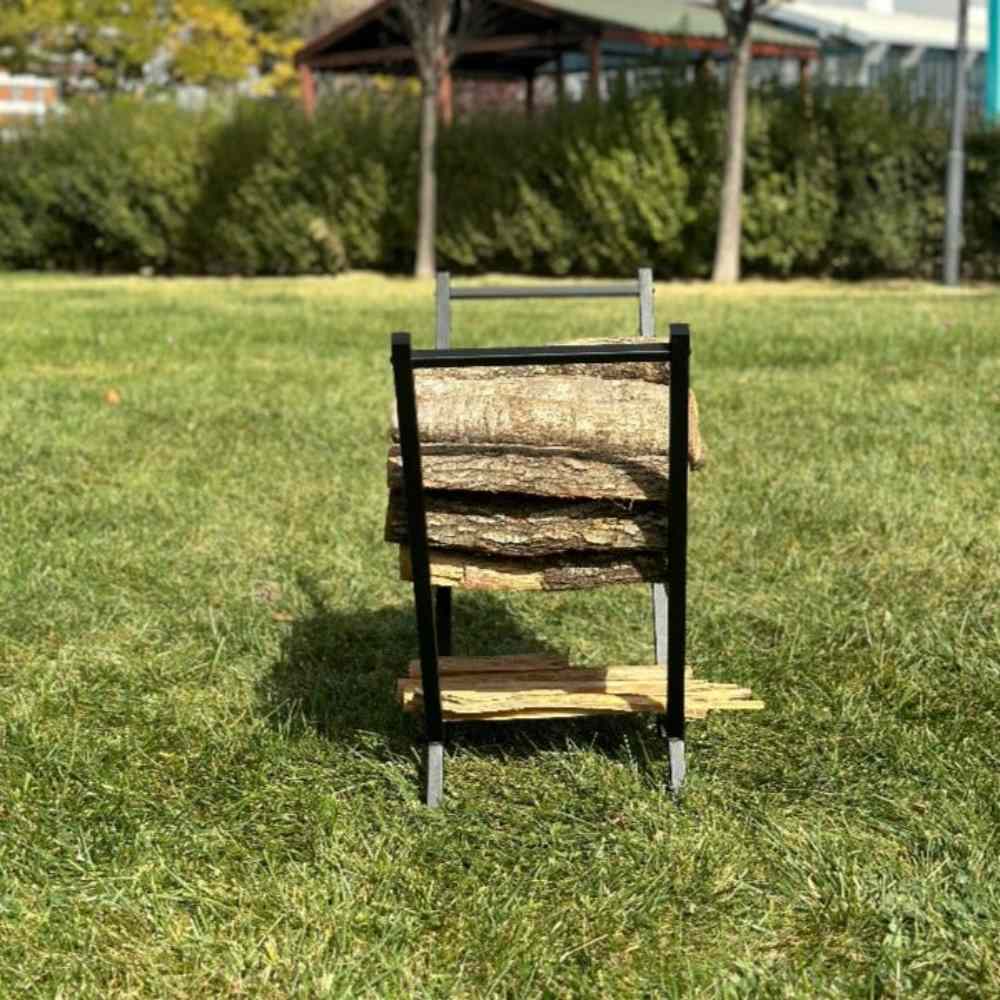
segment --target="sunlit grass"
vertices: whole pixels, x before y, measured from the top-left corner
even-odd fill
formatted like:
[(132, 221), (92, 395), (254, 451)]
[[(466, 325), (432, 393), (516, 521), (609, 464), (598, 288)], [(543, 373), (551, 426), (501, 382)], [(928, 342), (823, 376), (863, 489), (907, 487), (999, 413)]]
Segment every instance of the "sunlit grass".
[[(433, 320), (431, 284), (357, 273), (333, 280), (160, 280), (30, 276), (0, 277), (0, 996), (728, 996), (986, 996), (1000, 993), (1000, 750), (1000, 293), (984, 287), (952, 294), (928, 285), (751, 284), (721, 291), (696, 283), (658, 286), (657, 322), (689, 321), (709, 464), (692, 482), (690, 656), (701, 676), (751, 685), (768, 710), (690, 725), (690, 780), (682, 808), (662, 795), (662, 744), (639, 721), (481, 727), (458, 736), (448, 757), (446, 808), (434, 814), (418, 805), (414, 725), (394, 706), (390, 686), (416, 648), (410, 596), (382, 539), (390, 330), (410, 329), (429, 347)], [(577, 595), (456, 596), (456, 644), (462, 653), (558, 648), (580, 662), (649, 662), (651, 621), (642, 588)], [(455, 304), (456, 343), (534, 343), (635, 330), (634, 308), (621, 302)]]

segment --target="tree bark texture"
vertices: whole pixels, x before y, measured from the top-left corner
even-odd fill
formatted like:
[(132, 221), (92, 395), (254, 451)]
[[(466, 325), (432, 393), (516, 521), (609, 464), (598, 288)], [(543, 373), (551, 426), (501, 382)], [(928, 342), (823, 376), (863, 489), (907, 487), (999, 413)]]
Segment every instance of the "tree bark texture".
[[(417, 371), (416, 376), (417, 383), (424, 379), (443, 378), (441, 371), (446, 371), (448, 379), (467, 381), (487, 381), (531, 377), (581, 377), (611, 380), (642, 381), (660, 385), (670, 385), (670, 363), (640, 362), (625, 362), (602, 364), (531, 365), (500, 367), (474, 367)], [(629, 337), (625, 338), (595, 338), (565, 341), (553, 346), (614, 345), (631, 344), (646, 346), (661, 342), (647, 338)]]
[[(591, 589), (606, 586), (667, 581), (667, 564), (665, 554), (641, 552), (568, 554), (542, 559), (507, 559), (472, 553), (430, 549), (431, 581), (433, 585), (485, 591), (557, 591)], [(400, 546), (400, 575), (402, 580), (413, 580), (408, 548)]]
[(420, 142), (420, 171), (417, 248), (414, 275), (418, 278), (433, 278), (435, 271), (436, 211), (437, 197), (436, 169), (437, 103), (436, 87), (432, 77), (425, 76), (422, 83)]
[[(520, 446), (499, 447), (431, 444), (421, 448), (423, 482), (426, 489), (489, 493), (518, 493), (557, 498), (666, 501), (668, 494), (668, 463), (664, 455), (634, 456), (612, 460), (563, 449)], [(402, 462), (398, 446), (390, 449), (388, 464), (388, 485), (393, 490), (402, 490)]]
[(716, 248), (712, 280), (718, 283), (733, 283), (740, 279), (740, 247), (744, 175), (748, 80), (751, 57), (751, 27), (748, 20), (740, 37), (729, 37), (733, 55), (728, 84), (728, 104), (725, 160)]
[[(574, 502), (526, 499), (518, 496), (448, 495), (426, 493), (425, 500), (428, 543), (431, 547), (460, 550), (504, 557), (544, 557), (576, 552), (664, 551), (667, 545), (667, 517), (665, 508), (660, 505), (619, 504), (610, 502)], [(405, 544), (407, 540), (405, 504), (401, 494), (393, 492), (390, 497), (386, 521), (386, 540)]]
[[(618, 460), (625, 456), (667, 455), (669, 438), (668, 427), (669, 394), (661, 386), (639, 381), (608, 381), (590, 378), (561, 378), (495, 379), (476, 392), (460, 379), (422, 378), (416, 386), (421, 444), (506, 445), (563, 448)], [(689, 454), (696, 467), (705, 457), (698, 426), (697, 406), (692, 393), (689, 402), (690, 423)], [(397, 415), (392, 411), (392, 438), (398, 439)]]

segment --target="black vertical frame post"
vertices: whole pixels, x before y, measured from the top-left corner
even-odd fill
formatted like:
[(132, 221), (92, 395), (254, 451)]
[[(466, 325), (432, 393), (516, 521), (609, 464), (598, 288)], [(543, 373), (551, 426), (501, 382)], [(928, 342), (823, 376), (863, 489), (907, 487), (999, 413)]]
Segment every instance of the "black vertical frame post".
[(668, 579), (669, 591), (667, 653), (667, 705), (665, 724), (668, 741), (671, 790), (678, 793), (683, 782), (686, 768), (684, 746), (685, 724), (686, 590), (688, 513), (689, 367), (690, 351), (690, 331), (686, 324), (670, 324), (671, 365), (669, 422)]
[(441, 703), (438, 654), (435, 627), (435, 613), (431, 582), (411, 343), (409, 333), (393, 333), (391, 343), (391, 354), (394, 376), (407, 522), (407, 536), (409, 544), (418, 632), (426, 738), (428, 743), (426, 800), (428, 805), (438, 805), (442, 791), (443, 717)]

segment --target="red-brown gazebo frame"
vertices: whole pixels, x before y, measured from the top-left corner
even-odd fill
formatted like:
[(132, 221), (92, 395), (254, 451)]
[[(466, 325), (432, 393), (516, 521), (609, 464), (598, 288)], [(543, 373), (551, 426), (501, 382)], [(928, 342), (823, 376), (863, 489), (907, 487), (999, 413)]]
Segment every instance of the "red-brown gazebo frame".
[[(630, 25), (626, 4), (612, 4), (615, 13), (605, 19), (571, 9), (573, 5), (563, 0), (556, 6), (537, 0), (491, 0), (498, 13), (492, 33), (466, 41), (452, 71), (458, 76), (526, 81), (526, 105), (532, 109), (535, 76), (543, 65), (556, 63), (555, 75), (561, 92), (564, 56), (570, 52), (585, 56), (591, 90), (595, 92), (602, 71), (602, 53), (615, 46), (632, 46), (637, 60), (652, 51), (670, 49), (722, 56), (729, 54), (726, 40), (719, 35), (649, 31)], [(381, 73), (415, 75), (416, 63), (410, 43), (385, 21), (394, 6), (393, 0), (381, 0), (306, 44), (294, 56), (300, 75), (302, 100), (308, 115), (316, 108), (316, 72)], [(800, 45), (762, 39), (753, 42), (752, 51), (755, 58), (797, 58), (804, 79), (818, 55), (816, 45), (803, 38)], [(448, 74), (438, 95), (443, 120), (451, 119), (451, 80)], [(708, 12), (692, 6), (691, 11), (703, 22)]]

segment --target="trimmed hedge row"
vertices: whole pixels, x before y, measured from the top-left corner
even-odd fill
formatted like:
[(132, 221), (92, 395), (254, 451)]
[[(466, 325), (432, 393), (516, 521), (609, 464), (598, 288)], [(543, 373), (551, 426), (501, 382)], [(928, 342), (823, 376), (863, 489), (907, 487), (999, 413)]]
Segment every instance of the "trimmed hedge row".
[[(416, 103), (407, 99), (358, 96), (328, 102), (312, 124), (293, 106), (269, 101), (242, 104), (229, 114), (184, 112), (168, 104), (121, 101), (75, 108), (68, 116), (17, 132), (0, 145), (0, 267), (243, 275), (335, 273), (347, 267), (400, 271), (412, 267), (418, 161)], [(534, 118), (488, 114), (468, 117), (444, 133), (439, 150), (439, 265), (458, 272), (515, 271), (543, 274), (624, 274), (638, 262), (651, 263), (659, 277), (707, 275), (713, 254), (725, 125), (722, 94), (701, 82), (696, 89), (669, 84), (638, 98), (572, 106)], [(889, 276), (933, 277), (940, 272), (946, 132), (925, 111), (880, 92), (799, 93), (758, 91), (750, 104), (743, 252), (746, 272), (771, 275), (826, 274), (855, 278)], [(969, 137), (963, 267), (971, 277), (1000, 278), (1000, 131)]]

